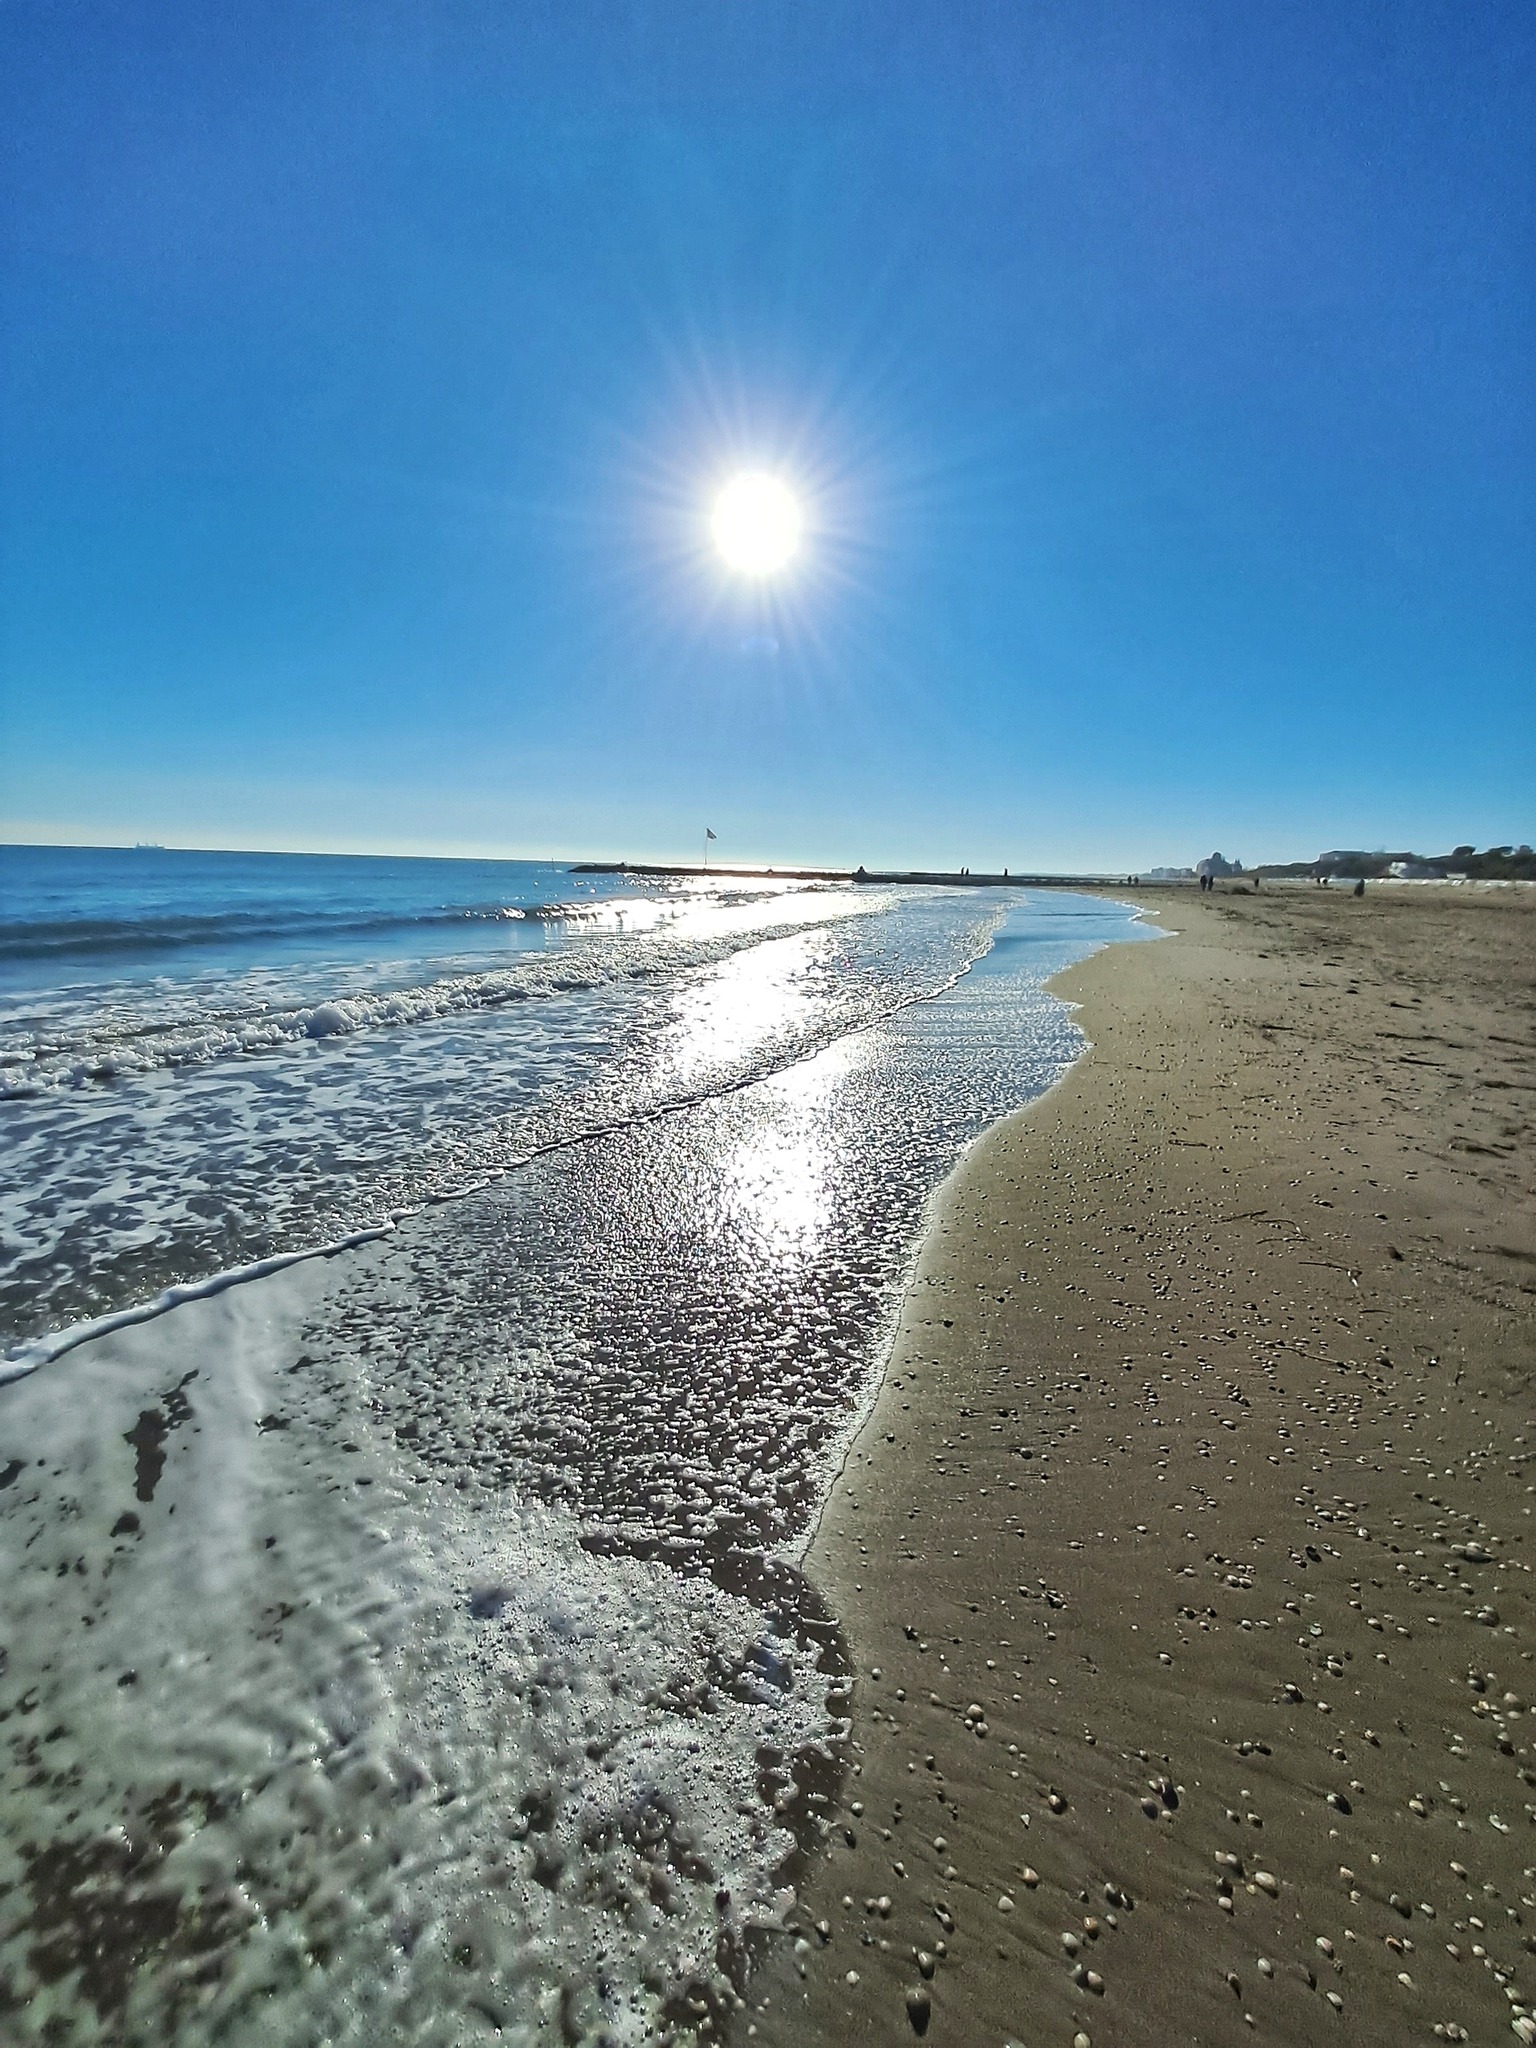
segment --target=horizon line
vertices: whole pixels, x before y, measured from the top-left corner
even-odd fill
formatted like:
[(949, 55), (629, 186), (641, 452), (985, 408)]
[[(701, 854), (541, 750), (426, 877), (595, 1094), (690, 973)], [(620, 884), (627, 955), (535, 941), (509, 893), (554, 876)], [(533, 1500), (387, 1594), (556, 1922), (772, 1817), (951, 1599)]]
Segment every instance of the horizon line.
[[(971, 874), (969, 866), (938, 867), (915, 862), (874, 866), (867, 862), (735, 858), (727, 856), (710, 865), (693, 855), (671, 859), (595, 857), (589, 854), (380, 849), (359, 847), (185, 845), (149, 840), (12, 839), (0, 835), (0, 851), (132, 852), (267, 858), (380, 860), (387, 859), (486, 864), (530, 864), (605, 871), (756, 874), (792, 877), (796, 872), (831, 877), (867, 872), (873, 876)], [(1133, 876), (1139, 881), (1151, 879), (1154, 870), (1184, 870), (1185, 864), (1163, 859), (1141, 863), (1123, 863), (1103, 870), (1078, 867), (1054, 871), (1037, 863), (978, 868), (975, 872), (1013, 880), (1031, 876), (1045, 879), (1118, 881)], [(1314, 865), (1329, 853), (1358, 853), (1373, 858), (1445, 858), (1411, 848), (1353, 847), (1337, 842), (1315, 854), (1287, 860), (1261, 860), (1245, 864), (1244, 872)], [(1514, 842), (1493, 842), (1481, 850), (1517, 849)]]

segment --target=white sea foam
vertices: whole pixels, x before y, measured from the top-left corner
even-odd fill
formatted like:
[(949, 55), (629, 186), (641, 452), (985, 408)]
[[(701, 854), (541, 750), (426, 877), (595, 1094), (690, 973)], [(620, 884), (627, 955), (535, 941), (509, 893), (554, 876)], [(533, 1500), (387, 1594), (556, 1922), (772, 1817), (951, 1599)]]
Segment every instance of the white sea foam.
[[(673, 975), (724, 960), (745, 945), (852, 916), (871, 916), (888, 907), (888, 898), (827, 891), (744, 903), (715, 901), (686, 908), (673, 903), (594, 906), (580, 921), (592, 928), (571, 944), (545, 952), (520, 954), (507, 964), (468, 972), (445, 972), (423, 982), (334, 990), (303, 1001), (284, 1001), (277, 990), (301, 977), (293, 969), (280, 979), (265, 971), (219, 975), (211, 984), (194, 980), (39, 999), (35, 993), (9, 1004), (0, 1026), (0, 1098), (33, 1095), (275, 1051), (333, 1037), (413, 1026), (665, 973)], [(380, 974), (376, 966), (361, 970), (372, 980)]]
[(17, 1345), (0, 1358), (0, 1386), (22, 1377), (82, 1345), (157, 1318), (192, 1301), (209, 1299), (234, 1287), (264, 1279), (310, 1259), (333, 1256), (383, 1238), (394, 1226), (393, 1222), (356, 1231), (304, 1250), (273, 1256), (213, 1274), (203, 1280), (167, 1288), (150, 1299)]
[[(797, 1752), (836, 1737), (816, 1681), (750, 1602), (634, 1559), (589, 1557), (569, 1516), (529, 1501), (402, 1486), (369, 1426), (366, 1384), (295, 1366), (307, 1333), (326, 1317), (334, 1278), (311, 1268), (183, 1308), (171, 1325), (118, 1333), (8, 1396), (7, 1438), (36, 1474), (0, 1493), (10, 1670), (40, 1674), (29, 1699), (51, 1729), (49, 1771), (11, 1773), (5, 1785), (0, 1871), (15, 1907), (0, 1915), (0, 1972), (25, 2000), (12, 2039), (280, 2042), (457, 2044), (489, 2015), (512, 2041), (534, 2041), (549, 2023), (624, 2042), (644, 2040), (665, 2001), (688, 1995), (729, 2003), (747, 1932), (783, 1912), (779, 1866), (792, 1844), (759, 1780), (785, 1787)], [(74, 1995), (37, 1974), (62, 1947), (93, 1962)], [(61, 1606), (59, 1568), (76, 1576)]]
[[(34, 1067), (53, 1070), (56, 1083), (6, 1103), (6, 1161), (0, 1172), (0, 1231), (9, 1261), (0, 1271), (0, 1333), (28, 1340), (229, 1267), (315, 1246), (475, 1185), (544, 1146), (764, 1073), (945, 978), (981, 944), (997, 911), (982, 907), (923, 942), (894, 950), (882, 936), (882, 897), (824, 891), (809, 918), (803, 894), (763, 904), (704, 905), (657, 936), (601, 936), (490, 970), (392, 986), (382, 964), (348, 970), (360, 986), (336, 988), (333, 969), (308, 968), (315, 1000), (293, 1001), (298, 971), (229, 974), (134, 995), (61, 996), (47, 1032), (34, 1016)], [(135, 1066), (108, 1086), (64, 1085), (91, 1062)], [(242, 1036), (269, 1049), (258, 1057), (218, 1057)]]
[[(811, 1766), (834, 1755), (842, 1728), (835, 1629), (785, 1560), (795, 1557), (873, 1389), (929, 1195), (973, 1135), (1059, 1075), (1082, 1041), (1042, 977), (1126, 925), (1109, 912), (1022, 921), (972, 973), (999, 906), (915, 896), (883, 918), (757, 937), (717, 959), (544, 1004), (547, 1032), (500, 1031), (497, 1011), (311, 1043), (247, 1092), (213, 1068), (11, 1108), (17, 1123), (77, 1109), (125, 1241), (165, 1217), (165, 1159), (195, 1200), (258, 1206), (251, 1161), (269, 1159), (272, 1194), (353, 1218), (390, 1180), (359, 1163), (387, 1127), (407, 1151), (455, 1091), (468, 1106), (444, 1157), (481, 1187), (450, 1210), (430, 1206), (338, 1256), (203, 1276), (153, 1322), (120, 1317), (0, 1396), (0, 1559), (8, 1659), (0, 1681), (0, 1983), (21, 1999), (0, 2025), (74, 2048), (103, 2039), (247, 2048), (308, 2038), (448, 2047), (494, 2026), (509, 2039), (628, 2039), (734, 1998), (748, 1932), (783, 1912), (789, 1816), (812, 1841), (828, 1820)], [(445, 1192), (413, 1155), (399, 1182)]]

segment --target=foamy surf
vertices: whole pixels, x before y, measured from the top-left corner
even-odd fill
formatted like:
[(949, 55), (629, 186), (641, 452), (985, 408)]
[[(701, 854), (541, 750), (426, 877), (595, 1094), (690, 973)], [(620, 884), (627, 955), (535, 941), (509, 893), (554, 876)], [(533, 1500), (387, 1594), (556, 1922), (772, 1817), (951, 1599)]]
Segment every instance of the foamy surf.
[(118, 1333), (11, 1397), (5, 1441), (26, 1469), (0, 1496), (9, 1673), (37, 1679), (3, 1706), (11, 1759), (0, 1860), (11, 1908), (0, 1917), (0, 2006), (11, 2040), (461, 2042), (494, 2025), (510, 2040), (534, 2040), (545, 2027), (639, 2042), (668, 2006), (732, 2004), (753, 1928), (773, 1924), (786, 1904), (778, 1873), (793, 1844), (760, 1780), (838, 1738), (819, 1688), (752, 1602), (636, 1559), (590, 1557), (571, 1518), (533, 1502), (412, 1488), (369, 1424), (364, 1382), (338, 1382), (304, 1346), (328, 1300), (314, 1268), (183, 1308), (169, 1324)]
[(266, 1278), (313, 1259), (331, 1257), (385, 1237), (399, 1219), (362, 1230), (304, 1250), (278, 1255), (208, 1276), (201, 1281), (165, 1289), (153, 1298), (17, 1345), (0, 1358), (0, 1386), (21, 1377), (83, 1345), (158, 1318), (191, 1302), (212, 1298), (232, 1288)]
[[(478, 922), (538, 921), (573, 926), (577, 943), (552, 953), (526, 953), (509, 964), (467, 973), (443, 972), (424, 982), (332, 989), (303, 1002), (283, 1001), (280, 982), (267, 969), (178, 981), (144, 990), (94, 990), (12, 1005), (0, 1035), (0, 1098), (39, 1095), (303, 1047), (307, 1042), (371, 1031), (387, 1031), (603, 987), (609, 983), (708, 966), (770, 933), (785, 935), (884, 907), (879, 901), (805, 891), (805, 903), (754, 897), (709, 905), (629, 900), (617, 905), (539, 906), (479, 915)], [(463, 936), (464, 919), (442, 919), (440, 936)], [(423, 938), (419, 924), (407, 935), (391, 924), (383, 929), (398, 940)], [(289, 969), (287, 982), (316, 980)], [(348, 926), (349, 937), (369, 927)]]
[[(389, 962), (346, 970), (363, 987), (338, 989), (335, 965), (259, 973), (243, 968), (127, 994), (117, 985), (57, 999), (79, 1017), (67, 1029), (33, 1030), (32, 1063), (73, 1071), (83, 1060), (99, 1078), (89, 1086), (20, 1087), (5, 1105), (8, 1162), (0, 1179), (0, 1234), (10, 1251), (0, 1278), (0, 1339), (28, 1339), (212, 1273), (316, 1245), (458, 1191), (563, 1138), (763, 1072), (871, 1016), (964, 957), (961, 934), (933, 964), (915, 959), (894, 975), (873, 946), (850, 948), (848, 932), (879, 920), (880, 901), (822, 895), (811, 912), (800, 898), (699, 907), (659, 932), (595, 934), (493, 971), (386, 987)], [(307, 980), (327, 991), (317, 1003), (290, 1000)], [(982, 916), (963, 937), (982, 944), (991, 919)], [(11, 1004), (14, 1019), (38, 1007), (30, 995)]]
[[(14, 2002), (3, 2023), (55, 2042), (412, 2041), (649, 2038), (690, 2031), (735, 2005), (755, 1943), (786, 1911), (796, 1856), (826, 1830), (848, 1695), (836, 1629), (793, 1565), (875, 1386), (929, 1195), (967, 1142), (1062, 1073), (1082, 1041), (1043, 978), (1129, 926), (1123, 909), (907, 892), (793, 930), (747, 921), (723, 954), (551, 1000), (540, 1031), (499, 1029), (498, 1013), (315, 1044), (284, 1070), (267, 1142), (261, 1104), (194, 1070), (67, 1096), (101, 1157), (115, 1116), (146, 1157), (113, 1197), (126, 1221), (174, 1235), (187, 1182), (234, 1202), (262, 1164), (262, 1196), (367, 1236), (326, 1258), (227, 1261), (169, 1297), (117, 1300), (48, 1365), (0, 1394), (0, 1569), (13, 1589), (0, 1685), (0, 1978)], [(407, 1154), (395, 1176), (328, 1173), (340, 1135)], [(417, 1138), (450, 1114), (456, 1174), (423, 1171)], [(358, 1217), (391, 1184), (413, 1194), (374, 1226)]]

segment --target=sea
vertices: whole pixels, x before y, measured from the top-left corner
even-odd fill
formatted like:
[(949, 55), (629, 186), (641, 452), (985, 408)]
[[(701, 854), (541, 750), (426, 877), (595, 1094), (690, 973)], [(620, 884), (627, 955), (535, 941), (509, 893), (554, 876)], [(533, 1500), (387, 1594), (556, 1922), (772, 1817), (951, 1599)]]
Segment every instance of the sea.
[(0, 2033), (23, 2044), (634, 2042), (718, 2036), (747, 1995), (754, 1956), (792, 1909), (796, 1874), (832, 1825), (852, 1685), (837, 1620), (799, 1570), (821, 1506), (878, 1384), (931, 1200), (973, 1139), (1062, 1076), (1085, 1042), (1048, 978), (1107, 944), (1152, 936), (1129, 905), (1057, 891), (579, 872), (557, 863), (0, 847)]

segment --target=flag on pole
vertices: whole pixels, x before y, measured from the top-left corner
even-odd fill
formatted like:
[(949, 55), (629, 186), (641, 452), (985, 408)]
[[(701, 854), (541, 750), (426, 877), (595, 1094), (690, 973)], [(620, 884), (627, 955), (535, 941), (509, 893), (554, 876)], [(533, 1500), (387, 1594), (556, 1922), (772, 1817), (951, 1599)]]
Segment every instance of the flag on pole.
[(706, 827), (706, 841), (715, 841), (717, 836), (712, 829)]

